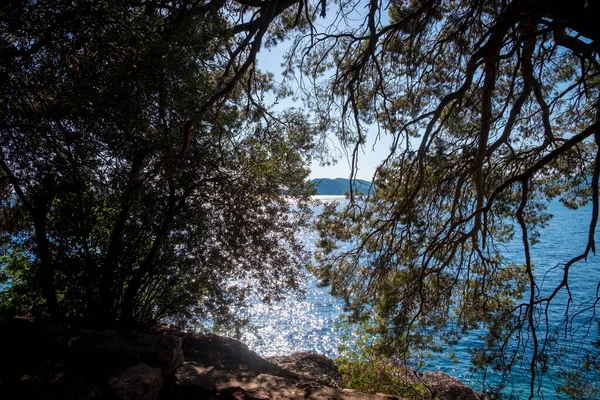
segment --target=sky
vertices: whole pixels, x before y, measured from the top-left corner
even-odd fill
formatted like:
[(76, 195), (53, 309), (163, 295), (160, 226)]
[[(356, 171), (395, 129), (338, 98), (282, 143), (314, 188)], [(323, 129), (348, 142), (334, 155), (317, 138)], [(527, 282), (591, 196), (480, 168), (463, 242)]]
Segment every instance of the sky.
[[(367, 137), (367, 142), (360, 153), (356, 178), (371, 181), (374, 173), (381, 160), (387, 155), (391, 143), (391, 139), (385, 137), (374, 143), (375, 132), (370, 132)], [(349, 178), (351, 170), (350, 161), (351, 149), (343, 149), (336, 137), (332, 134), (327, 140), (332, 147), (332, 152), (338, 160), (334, 165), (324, 166), (319, 165), (318, 161), (313, 162), (310, 167), (311, 171), (310, 175), (310, 179), (322, 178)], [(263, 47), (258, 54), (258, 67), (263, 71), (268, 71), (273, 73), (277, 82), (282, 82), (282, 69), (283, 56), (289, 44), (285, 42), (275, 47), (268, 49)], [(280, 101), (276, 108), (281, 109), (292, 107), (298, 108), (302, 105), (288, 98)]]

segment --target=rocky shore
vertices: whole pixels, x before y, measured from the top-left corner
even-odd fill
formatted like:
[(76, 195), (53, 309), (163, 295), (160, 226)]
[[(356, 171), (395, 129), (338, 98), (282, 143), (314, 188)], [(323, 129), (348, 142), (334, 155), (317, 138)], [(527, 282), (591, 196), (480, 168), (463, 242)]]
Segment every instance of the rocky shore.
[[(3, 361), (0, 365), (0, 399), (117, 399), (121, 400), (192, 399), (265, 399), (297, 399), (348, 400), (357, 399), (390, 400), (399, 398), (382, 394), (373, 395), (342, 388), (342, 378), (332, 360), (322, 355), (303, 353), (264, 359), (236, 340), (211, 334), (206, 335), (190, 334), (164, 329), (149, 333), (86, 329), (15, 319), (0, 321), (0, 339)], [(459, 381), (444, 374), (433, 373), (423, 377), (434, 395), (443, 400), (457, 399), (464, 400), (479, 399), (474, 392)]]

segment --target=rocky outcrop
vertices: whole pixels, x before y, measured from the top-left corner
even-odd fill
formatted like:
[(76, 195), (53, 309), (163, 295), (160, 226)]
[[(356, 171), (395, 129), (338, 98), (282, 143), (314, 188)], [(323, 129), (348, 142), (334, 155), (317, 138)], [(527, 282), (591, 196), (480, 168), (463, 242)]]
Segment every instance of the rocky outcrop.
[(279, 356), (267, 358), (267, 360), (288, 371), (299, 375), (307, 379), (315, 381), (336, 388), (340, 388), (342, 384), (342, 377), (334, 363), (330, 358), (320, 354), (302, 352), (286, 356)]
[(59, 354), (73, 362), (87, 362), (92, 358), (96, 364), (123, 365), (131, 365), (141, 362), (162, 369), (167, 376), (172, 373), (183, 363), (182, 341), (181, 337), (171, 334), (155, 334), (131, 331), (123, 332), (104, 330), (84, 329), (59, 325), (47, 325), (26, 321), (11, 321), (7, 327), (8, 331), (2, 333), (0, 337), (7, 335), (12, 337), (5, 340), (27, 343), (29, 352), (44, 357), (48, 357)]
[(420, 380), (428, 387), (432, 394), (432, 397), (442, 400), (480, 400), (485, 398), (477, 394), (474, 390), (463, 383), (459, 380), (444, 373), (439, 371), (434, 372), (425, 372), (420, 375)]
[[(325, 356), (308, 353), (301, 353), (265, 360), (236, 340), (214, 335), (200, 335), (186, 334), (165, 329), (155, 333), (121, 332), (46, 325), (29, 321), (10, 321), (0, 322), (0, 344), (4, 362), (0, 364), (0, 399), (112, 399), (116, 400), (201, 399), (247, 399), (262, 400), (273, 399), (354, 400), (363, 399), (368, 400), (399, 399), (393, 396), (367, 394), (341, 388), (341, 376), (332, 361)], [(459, 381), (442, 373), (427, 373), (419, 375), (419, 380), (429, 386), (433, 394), (442, 400), (466, 400), (477, 399), (474, 392)]]
[(257, 375), (249, 371), (232, 374), (228, 371), (216, 369), (212, 367), (206, 367), (199, 363), (193, 361), (187, 362), (177, 370), (173, 387), (173, 397), (178, 399), (219, 398), (258, 400), (280, 399), (347, 400), (380, 400), (388, 398), (388, 396), (372, 395), (346, 389), (333, 388), (312, 380), (287, 377), (262, 373)]
[(289, 373), (259, 356), (254, 352), (248, 349), (246, 345), (234, 339), (211, 334), (196, 335), (190, 334), (182, 336), (182, 347), (186, 361), (194, 361), (206, 366), (210, 366), (219, 370), (226, 370), (240, 372), (251, 372), (255, 374), (265, 373), (278, 374), (288, 377), (295, 377), (294, 374)]
[(252, 399), (258, 400), (275, 399), (304, 399), (327, 400), (336, 399), (343, 400), (366, 399), (382, 400), (382, 396), (370, 395), (350, 390), (331, 387), (315, 379), (298, 368), (288, 368), (294, 359), (300, 364), (308, 359), (313, 365), (326, 364), (334, 368), (332, 361), (323, 356), (303, 354), (289, 357), (285, 368), (262, 358), (247, 348), (245, 344), (235, 340), (214, 335), (188, 335), (183, 337), (183, 349), (186, 360), (176, 373), (169, 394), (170, 398), (185, 399), (209, 398)]
[(156, 400), (159, 396), (164, 382), (163, 371), (159, 368), (153, 368), (143, 363), (140, 363), (126, 369), (117, 376), (109, 379), (107, 390), (109, 397), (125, 400)]
[(182, 339), (177, 335), (134, 332), (119, 332), (107, 330), (82, 329), (67, 326), (47, 325), (42, 323), (24, 320), (8, 320), (0, 324), (0, 344), (4, 360), (0, 365), (0, 399), (21, 399), (25, 398), (48, 399), (156, 399), (163, 390), (163, 383), (183, 364)]
[(182, 338), (172, 335), (158, 335), (136, 332), (125, 332), (86, 330), (77, 330), (72, 332), (67, 344), (69, 352), (75, 357), (82, 357), (111, 362), (115, 362), (121, 365), (128, 365), (139, 361), (162, 369), (167, 376), (171, 374), (183, 363)]

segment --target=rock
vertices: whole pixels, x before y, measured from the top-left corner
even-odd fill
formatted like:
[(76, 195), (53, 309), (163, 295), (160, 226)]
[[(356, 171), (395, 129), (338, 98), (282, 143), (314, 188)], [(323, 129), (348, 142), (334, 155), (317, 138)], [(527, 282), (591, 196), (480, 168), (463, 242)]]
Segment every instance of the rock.
[(433, 398), (438, 398), (441, 400), (477, 400), (482, 399), (472, 389), (459, 380), (444, 373), (439, 371), (434, 372), (425, 372), (421, 374), (420, 379), (431, 390)]
[(11, 362), (0, 363), (0, 399), (38, 398), (42, 399), (59, 398), (82, 399), (103, 399), (107, 392), (109, 377), (115, 385), (115, 370), (122, 371), (141, 363), (154, 369), (151, 375), (146, 375), (138, 384), (156, 383), (153, 377), (160, 370), (160, 380), (173, 373), (183, 362), (182, 342), (181, 337), (174, 335), (160, 335), (136, 332), (118, 332), (107, 330), (103, 331), (79, 328), (66, 325), (54, 325), (36, 321), (15, 319), (5, 321), (0, 328), (0, 342), (6, 346), (5, 353), (13, 352), (7, 346), (19, 349), (20, 357), (15, 357)]
[(297, 374), (305, 378), (319, 382), (323, 384), (337, 388), (341, 387), (342, 377), (337, 367), (331, 359), (326, 356), (319, 354), (303, 352), (285, 356), (280, 356), (267, 358), (267, 360), (286, 370)]
[(184, 357), (182, 349), (182, 338), (172, 335), (162, 335), (156, 351), (156, 359), (160, 365), (164, 366), (166, 374), (169, 375), (173, 373), (184, 361)]
[(119, 333), (112, 331), (81, 330), (78, 334), (70, 339), (68, 343), (69, 349), (74, 356), (83, 355), (87, 358), (92, 357), (99, 361), (108, 364), (117, 364), (122, 365), (133, 364), (141, 361), (151, 366), (158, 367), (164, 370), (166, 374), (171, 374), (183, 363), (182, 341), (180, 337), (169, 335), (156, 335), (134, 332)]
[(252, 351), (244, 344), (234, 339), (211, 334), (206, 334), (202, 335), (187, 335), (183, 337), (183, 341), (182, 348), (185, 355), (185, 359), (189, 361), (194, 361), (206, 366), (212, 366), (216, 369), (227, 370), (238, 372), (248, 372), (255, 375), (265, 373), (290, 377), (295, 377), (295, 375), (285, 370), (262, 358)]
[[(32, 321), (11, 319), (0, 324), (0, 343), (4, 344), (6, 354), (18, 348), (20, 355), (0, 365), (0, 398), (4, 400), (27, 398), (50, 399), (56, 398), (98, 400), (112, 398), (122, 400), (151, 399), (188, 400), (197, 399), (226, 400), (308, 399), (319, 400), (395, 400), (399, 398), (382, 394), (374, 395), (340, 388), (341, 377), (334, 363), (325, 356), (309, 353), (299, 353), (288, 356), (271, 358), (271, 362), (260, 357), (239, 341), (215, 335), (201, 335), (176, 332), (169, 326), (160, 327), (160, 333), (121, 332), (84, 329), (62, 325), (54, 325)], [(409, 383), (421, 382), (431, 388), (432, 395), (442, 400), (474, 400), (479, 398), (475, 392), (458, 380), (440, 372), (419, 374), (407, 369), (406, 378)], [(188, 361), (183, 363), (183, 353)]]
[(128, 368), (119, 375), (108, 380), (108, 391), (110, 396), (115, 399), (122, 400), (155, 400), (158, 398), (163, 385), (163, 371), (159, 368), (152, 368), (142, 362), (136, 365)]
[(167, 398), (176, 399), (237, 399), (260, 400), (279, 399), (298, 400), (302, 399), (323, 400), (382, 400), (391, 398), (357, 392), (352, 390), (332, 388), (313, 380), (285, 377), (268, 374), (255, 375), (252, 371), (240, 371), (233, 373), (229, 370), (223, 370), (210, 366), (206, 366), (194, 361), (187, 361), (176, 372), (172, 391)]
[[(234, 372), (230, 370), (224, 370), (218, 369), (213, 366), (204, 367), (203, 365), (195, 361), (186, 361), (176, 372), (173, 379), (172, 390), (169, 398), (183, 399), (212, 398), (218, 396), (219, 399), (238, 398), (247, 398), (245, 390), (240, 387), (251, 380), (255, 375), (249, 372)], [(233, 397), (228, 397), (230, 393)]]

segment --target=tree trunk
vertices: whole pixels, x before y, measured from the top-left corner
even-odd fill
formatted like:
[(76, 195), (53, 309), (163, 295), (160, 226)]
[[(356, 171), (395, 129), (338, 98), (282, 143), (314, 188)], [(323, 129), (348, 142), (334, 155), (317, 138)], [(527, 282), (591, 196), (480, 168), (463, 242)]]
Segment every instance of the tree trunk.
[[(116, 319), (115, 310), (115, 303), (113, 286), (115, 285), (114, 278), (116, 267), (122, 247), (123, 235), (123, 231), (132, 206), (135, 194), (139, 187), (138, 179), (144, 157), (142, 154), (137, 154), (133, 160), (129, 176), (128, 187), (123, 196), (120, 212), (113, 226), (110, 237), (108, 248), (102, 264), (100, 288), (100, 302), (98, 311), (100, 320), (104, 323), (112, 322)], [(119, 286), (125, 282), (117, 282)]]
[(38, 274), (39, 284), (46, 302), (48, 309), (48, 313), (53, 320), (59, 320), (63, 317), (60, 311), (54, 283), (54, 268), (46, 230), (46, 207), (45, 200), (39, 199), (32, 213), (35, 231), (35, 239), (36, 243), (38, 260), (40, 264), (40, 269)]
[(174, 186), (170, 181), (170, 195), (169, 208), (160, 229), (157, 233), (151, 248), (144, 260), (129, 282), (125, 293), (121, 309), (121, 320), (125, 325), (129, 325), (134, 322), (134, 314), (136, 298), (141, 287), (143, 279), (152, 272), (153, 267), (160, 252), (160, 250), (172, 228), (173, 221), (176, 214), (177, 204), (175, 197), (175, 190)]

